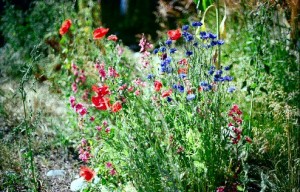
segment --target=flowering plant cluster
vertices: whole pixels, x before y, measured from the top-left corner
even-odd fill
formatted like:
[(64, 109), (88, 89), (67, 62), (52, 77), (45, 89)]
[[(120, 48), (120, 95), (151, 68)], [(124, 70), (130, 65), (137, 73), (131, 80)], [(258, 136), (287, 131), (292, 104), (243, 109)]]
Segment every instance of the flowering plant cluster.
[[(168, 38), (159, 44), (156, 48), (143, 35), (140, 41), (140, 59), (132, 64), (124, 54), (124, 50), (118, 40), (117, 36), (112, 34), (106, 37), (110, 30), (102, 27), (96, 29), (91, 33), (94, 42), (90, 45), (97, 51), (86, 52), (86, 60), (79, 59), (75, 56), (70, 56), (70, 69), (73, 81), (69, 82), (69, 89), (72, 93), (68, 100), (78, 122), (74, 127), (80, 134), (78, 150), (79, 158), (85, 167), (81, 168), (79, 180), (74, 180), (82, 183), (82, 188), (116, 190), (131, 185), (138, 191), (159, 191), (163, 189), (173, 191), (188, 191), (215, 190), (221, 183), (219, 179), (226, 180), (225, 172), (219, 171), (230, 166), (226, 160), (231, 158), (225, 150), (227, 143), (223, 141), (221, 127), (226, 121), (223, 111), (230, 103), (230, 99), (235, 89), (231, 84), (233, 79), (230, 75), (230, 66), (221, 66), (217, 56), (217, 50), (225, 43), (217, 35), (206, 31), (196, 32), (203, 23), (194, 21), (191, 25), (184, 25), (181, 29), (169, 30), (166, 34)], [(233, 144), (238, 144), (242, 135), (238, 130), (242, 122), (240, 109), (234, 107), (229, 115), (235, 121), (231, 124), (233, 133), (230, 138)], [(71, 20), (66, 20), (60, 30), (60, 35), (66, 35), (72, 24)], [(69, 42), (76, 41), (76, 30), (72, 30), (73, 34)], [(222, 158), (214, 156), (215, 153), (219, 154)], [(71, 186), (77, 186), (73, 182)]]

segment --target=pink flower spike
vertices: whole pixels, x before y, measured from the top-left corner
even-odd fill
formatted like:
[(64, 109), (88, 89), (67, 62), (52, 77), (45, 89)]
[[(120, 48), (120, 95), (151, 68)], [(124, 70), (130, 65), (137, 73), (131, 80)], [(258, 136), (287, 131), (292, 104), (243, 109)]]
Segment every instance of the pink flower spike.
[(103, 130), (102, 129), (102, 127), (100, 126), (96, 126), (96, 129), (99, 131)]
[(94, 115), (93, 117), (92, 115), (90, 118), (90, 122), (91, 120), (93, 122), (95, 119)]
[(106, 133), (110, 133), (111, 129), (110, 128), (106, 128), (105, 131)]
[(110, 169), (112, 168), (112, 163), (111, 162), (107, 162), (106, 165), (107, 168)]
[(111, 169), (110, 171), (110, 175), (114, 176), (115, 174), (116, 176), (116, 172), (117, 173), (115, 169)]

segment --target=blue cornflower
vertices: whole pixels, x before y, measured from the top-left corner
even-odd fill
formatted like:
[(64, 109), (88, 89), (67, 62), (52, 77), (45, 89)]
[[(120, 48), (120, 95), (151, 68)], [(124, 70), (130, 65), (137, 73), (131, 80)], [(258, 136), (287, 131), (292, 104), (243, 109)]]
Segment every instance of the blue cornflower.
[(184, 91), (184, 86), (182, 85), (177, 84), (179, 85), (177, 85), (176, 83), (174, 86), (173, 84), (173, 89), (177, 89), (179, 92), (183, 93)]
[(165, 41), (165, 44), (169, 46), (172, 44), (172, 40), (169, 39)]
[(170, 50), (170, 54), (174, 54), (177, 50), (176, 48), (171, 48)]
[(223, 71), (221, 70), (217, 70), (216, 73), (216, 75), (221, 76), (223, 73)]
[(196, 95), (195, 97), (195, 94), (188, 94), (190, 95), (186, 95), (188, 96), (186, 97), (188, 101), (195, 99)]
[(219, 82), (223, 81), (223, 77), (222, 77), (215, 75), (214, 80), (215, 82)]
[(236, 89), (236, 88), (232, 86), (233, 87), (229, 87), (227, 91), (229, 93), (233, 93)]
[(192, 26), (194, 27), (198, 27), (202, 26), (202, 23), (199, 21), (195, 22), (192, 22)]
[(161, 48), (160, 46), (160, 51), (163, 52), (167, 51), (166, 50), (166, 47), (162, 46)]
[(211, 69), (207, 72), (211, 75), (213, 75), (214, 71), (214, 70)]
[(187, 75), (183, 73), (179, 74), (179, 77), (183, 79), (183, 78), (187, 77)]
[(227, 71), (231, 69), (231, 68), (230, 64), (229, 66), (225, 66), (224, 69), (225, 70)]
[(184, 25), (183, 27), (182, 25), (182, 30), (184, 30), (185, 31), (189, 29), (189, 25)]
[(217, 38), (217, 35), (215, 34), (209, 33), (208, 32), (209, 38), (213, 39)]
[(191, 51), (186, 51), (186, 55), (189, 56), (190, 56), (194, 53)]
[(157, 54), (159, 50), (158, 49), (154, 49), (153, 52), (153, 54)]
[(210, 45), (213, 46), (217, 45), (218, 43), (219, 42), (212, 40), (214, 41), (211, 41)]
[(200, 32), (200, 38), (204, 40), (209, 38), (209, 34), (205, 32)]
[(224, 43), (224, 41), (222, 40), (218, 40), (217, 43), (217, 45), (223, 45)]
[(224, 76), (224, 81), (232, 81), (233, 79), (233, 77), (229, 76)]
[(168, 97), (167, 96), (167, 101), (170, 102), (172, 101), (172, 98)]
[(194, 38), (192, 34), (186, 31), (185, 30), (182, 34), (182, 35), (185, 39), (188, 43), (189, 42), (193, 40), (194, 40)]
[(167, 66), (161, 66), (161, 72), (166, 73), (171, 73), (173, 69), (171, 68), (173, 67)]
[(172, 68), (169, 66), (171, 62), (172, 58), (171, 60), (171, 57), (166, 57), (166, 59), (162, 60), (161, 63), (161, 72), (171, 73), (172, 72)]
[(151, 80), (152, 79), (154, 78), (154, 75), (152, 74), (148, 74), (147, 79)]
[(212, 89), (212, 85), (209, 84), (208, 86), (202, 86), (203, 90), (204, 91), (208, 91)]
[(201, 83), (200, 81), (200, 86), (203, 87), (204, 86), (208, 86), (209, 85), (206, 81), (202, 81)]

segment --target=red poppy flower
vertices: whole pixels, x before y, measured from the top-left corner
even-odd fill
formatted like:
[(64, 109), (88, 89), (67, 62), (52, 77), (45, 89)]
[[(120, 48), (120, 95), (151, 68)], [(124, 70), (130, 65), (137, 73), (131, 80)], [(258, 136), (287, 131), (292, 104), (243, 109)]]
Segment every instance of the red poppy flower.
[(105, 28), (101, 27), (96, 29), (95, 29), (93, 33), (93, 38), (96, 39), (101, 39), (102, 38), (108, 33), (109, 29), (110, 28)]
[(111, 112), (117, 112), (121, 110), (122, 108), (121, 102), (120, 101), (116, 101), (112, 106), (111, 110), (113, 111)]
[(106, 110), (111, 106), (110, 101), (110, 99), (106, 97), (105, 97), (96, 96), (92, 97), (92, 102), (97, 109), (102, 110)]
[(107, 39), (113, 41), (117, 41), (118, 39), (119, 38), (115, 35), (111, 35), (107, 37)]
[(95, 171), (87, 167), (84, 166), (80, 168), (80, 175), (82, 178), (83, 176), (85, 180), (89, 182), (92, 181), (92, 180), (96, 175)]
[(160, 91), (161, 87), (162, 87), (162, 83), (159, 81), (155, 81), (154, 83), (154, 87), (155, 91), (158, 91), (156, 92)]
[(63, 22), (61, 27), (59, 31), (60, 35), (63, 35), (68, 32), (68, 31), (72, 24), (72, 21), (69, 19), (68, 19)]
[(99, 97), (103, 97), (108, 94), (110, 94), (109, 87), (105, 85), (104, 85), (100, 87), (95, 86), (97, 85), (93, 85), (92, 88), (93, 91), (96, 92)]
[(187, 74), (188, 70), (187, 68), (179, 68), (178, 70), (178, 74)]
[(181, 33), (180, 29), (175, 29), (177, 30), (170, 30), (167, 32), (168, 36), (171, 40), (176, 40), (180, 38), (181, 37)]
[(167, 97), (171, 95), (172, 93), (172, 89), (168, 90), (167, 90), (162, 93), (162, 97)]
[(177, 63), (183, 65), (187, 65), (188, 63), (187, 59), (185, 58), (183, 59), (182, 59)]

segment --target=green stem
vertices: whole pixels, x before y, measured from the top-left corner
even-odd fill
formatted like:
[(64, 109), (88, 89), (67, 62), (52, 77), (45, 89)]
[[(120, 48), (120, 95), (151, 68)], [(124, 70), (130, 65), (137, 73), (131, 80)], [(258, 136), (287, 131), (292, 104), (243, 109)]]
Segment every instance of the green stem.
[[(219, 0), (216, 0), (216, 14), (217, 30), (217, 39), (220, 40), (220, 30), (219, 26), (220, 28), (219, 23)], [(219, 69), (221, 66), (221, 46), (218, 46), (218, 65), (217, 65)]]

